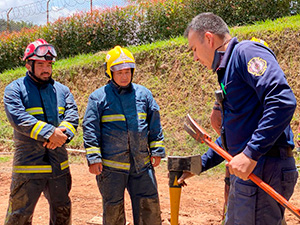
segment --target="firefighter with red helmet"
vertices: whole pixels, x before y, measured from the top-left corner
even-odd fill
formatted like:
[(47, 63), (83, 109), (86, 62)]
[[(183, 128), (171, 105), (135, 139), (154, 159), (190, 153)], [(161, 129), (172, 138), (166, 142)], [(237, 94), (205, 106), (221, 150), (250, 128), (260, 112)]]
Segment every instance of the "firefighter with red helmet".
[(127, 189), (131, 198), (134, 222), (135, 225), (142, 224), (157, 225), (161, 224), (161, 219), (157, 184), (153, 167), (158, 166), (162, 157), (165, 157), (165, 150), (163, 142), (164, 138), (160, 121), (159, 107), (153, 97), (151, 92), (143, 86), (133, 83), (132, 80), (135, 70), (135, 61), (133, 56), (130, 51), (118, 45), (107, 53), (105, 66), (106, 68), (105, 74), (110, 78), (110, 82), (106, 85), (96, 90), (90, 95), (83, 123), (83, 132), (84, 144), (90, 172), (96, 175), (97, 182), (103, 201), (103, 225), (120, 225), (126, 223), (124, 207), (124, 191)]
[(67, 225), (71, 224), (71, 201), (69, 197), (69, 193), (71, 188), (71, 177), (69, 168), (68, 157), (65, 145), (74, 137), (78, 124), (78, 110), (72, 94), (68, 87), (52, 79), (52, 65), (57, 55), (54, 47), (41, 38), (28, 45), (25, 51), (23, 60), (26, 61), (27, 75), (18, 79), (9, 84), (5, 89), (4, 96), (5, 111), (9, 121), (14, 129), (14, 137), (15, 149), (12, 172), (12, 179), (10, 191), (9, 204), (5, 221), (5, 225), (26, 224), (31, 224), (34, 210), (42, 191), (50, 204), (50, 224), (54, 224)]

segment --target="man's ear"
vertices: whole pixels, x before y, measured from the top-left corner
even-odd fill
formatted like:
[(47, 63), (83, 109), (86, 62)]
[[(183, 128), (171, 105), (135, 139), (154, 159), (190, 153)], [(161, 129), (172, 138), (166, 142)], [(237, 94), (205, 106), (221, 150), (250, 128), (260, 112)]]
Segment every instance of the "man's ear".
[(208, 31), (204, 34), (204, 38), (207, 43), (210, 47), (213, 47), (214, 43), (214, 34)]
[(27, 62), (26, 61), (25, 67), (26, 67), (28, 71), (32, 72), (31, 69), (31, 65)]

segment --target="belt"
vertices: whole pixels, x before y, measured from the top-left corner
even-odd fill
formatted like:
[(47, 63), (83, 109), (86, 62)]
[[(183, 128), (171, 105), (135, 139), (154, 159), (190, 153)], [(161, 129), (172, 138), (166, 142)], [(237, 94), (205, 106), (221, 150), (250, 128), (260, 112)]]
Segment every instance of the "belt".
[(271, 157), (293, 157), (293, 151), (291, 147), (283, 147), (275, 146), (271, 148), (265, 155)]

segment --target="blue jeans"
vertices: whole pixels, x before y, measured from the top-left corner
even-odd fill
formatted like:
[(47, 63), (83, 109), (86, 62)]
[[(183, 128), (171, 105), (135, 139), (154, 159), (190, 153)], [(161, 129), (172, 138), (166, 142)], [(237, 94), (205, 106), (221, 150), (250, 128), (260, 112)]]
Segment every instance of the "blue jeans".
[[(230, 181), (230, 188), (228, 202), (228, 208), (225, 221), (225, 225), (281, 225), (281, 222), (284, 216), (284, 212), (285, 208), (250, 180), (245, 181), (231, 174)], [(276, 157), (262, 156), (259, 160), (253, 172), (256, 175), (269, 185), (286, 199), (289, 200), (293, 193), (298, 177), (298, 172), (295, 165), (295, 161), (293, 157), (284, 157), (286, 156)]]

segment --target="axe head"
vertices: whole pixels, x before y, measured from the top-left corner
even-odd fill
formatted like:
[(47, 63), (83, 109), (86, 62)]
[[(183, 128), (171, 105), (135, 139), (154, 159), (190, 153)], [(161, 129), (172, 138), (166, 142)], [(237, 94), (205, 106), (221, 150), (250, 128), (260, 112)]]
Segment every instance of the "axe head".
[(198, 175), (201, 173), (202, 169), (202, 164), (201, 155), (195, 155), (193, 156), (168, 156), (168, 170), (171, 172), (175, 171), (180, 172), (188, 171), (194, 174)]

